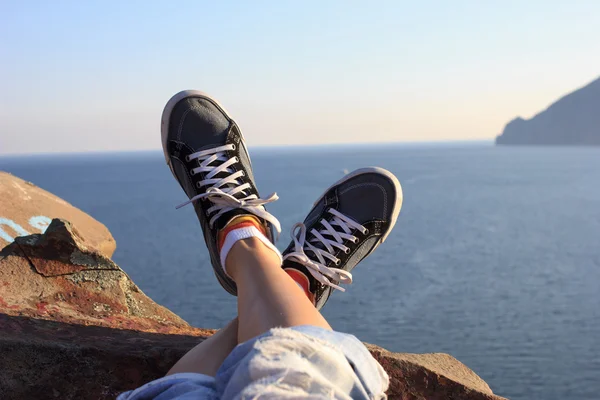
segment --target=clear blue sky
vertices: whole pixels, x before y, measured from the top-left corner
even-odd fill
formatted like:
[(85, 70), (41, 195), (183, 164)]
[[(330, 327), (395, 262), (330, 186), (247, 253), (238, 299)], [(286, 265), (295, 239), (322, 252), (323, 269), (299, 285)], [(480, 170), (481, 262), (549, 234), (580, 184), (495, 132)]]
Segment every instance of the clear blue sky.
[(181, 89), (200, 89), (216, 96), (237, 119), (251, 145), (394, 141), (419, 141), (493, 138), (514, 116), (530, 117), (562, 95), (600, 76), (600, 1), (371, 1), (107, 1), (0, 1), (0, 153), (11, 153), (159, 149), (159, 116), (168, 97)]

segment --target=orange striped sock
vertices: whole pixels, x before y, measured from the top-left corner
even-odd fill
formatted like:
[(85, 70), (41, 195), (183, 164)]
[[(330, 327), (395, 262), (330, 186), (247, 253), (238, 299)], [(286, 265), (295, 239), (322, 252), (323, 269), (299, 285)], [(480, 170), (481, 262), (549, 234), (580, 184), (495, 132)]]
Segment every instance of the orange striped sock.
[(310, 282), (308, 278), (305, 274), (298, 270), (294, 268), (288, 268), (284, 270), (291, 278), (301, 288), (312, 303), (314, 304), (314, 295), (310, 291)]
[(218, 233), (217, 240), (221, 265), (226, 275), (228, 276), (225, 265), (228, 253), (237, 241), (254, 237), (260, 240), (263, 244), (274, 252), (278, 257), (281, 266), (282, 259), (282, 255), (267, 236), (267, 230), (266, 225), (259, 219), (253, 215), (246, 214), (235, 217)]
[(266, 229), (259, 219), (253, 215), (240, 215), (235, 217), (230, 221), (227, 224), (223, 229), (219, 231), (217, 241), (219, 252), (222, 248), (227, 234), (236, 229), (253, 226), (257, 228), (262, 234), (266, 236)]

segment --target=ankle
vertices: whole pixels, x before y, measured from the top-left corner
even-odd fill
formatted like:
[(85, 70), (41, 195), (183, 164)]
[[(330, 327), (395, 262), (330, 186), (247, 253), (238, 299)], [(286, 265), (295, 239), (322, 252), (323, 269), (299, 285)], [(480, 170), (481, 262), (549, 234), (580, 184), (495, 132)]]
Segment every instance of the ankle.
[(225, 263), (225, 272), (236, 282), (240, 271), (247, 269), (276, 267), (277, 269), (281, 269), (281, 261), (277, 253), (257, 237), (250, 237), (246, 239), (239, 240), (233, 245), (226, 258)]
[(310, 292), (310, 282), (308, 277), (302, 272), (295, 268), (285, 268), (284, 270), (287, 274), (294, 282), (304, 293), (314, 306), (315, 304), (315, 298), (314, 294)]

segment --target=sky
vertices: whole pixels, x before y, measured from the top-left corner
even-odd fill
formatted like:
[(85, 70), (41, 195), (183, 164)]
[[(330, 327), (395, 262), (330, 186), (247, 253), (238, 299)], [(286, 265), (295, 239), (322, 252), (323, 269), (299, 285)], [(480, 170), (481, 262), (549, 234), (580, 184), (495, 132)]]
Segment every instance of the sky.
[(517, 115), (528, 119), (565, 94), (600, 76), (600, 0), (459, 1), (190, 1), (91, 1), (0, 0), (0, 154), (51, 152), (73, 152), (160, 149), (160, 114), (169, 97), (183, 89), (199, 89), (212, 95), (224, 105), (240, 125), (250, 145), (276, 145), (435, 141), (492, 139)]

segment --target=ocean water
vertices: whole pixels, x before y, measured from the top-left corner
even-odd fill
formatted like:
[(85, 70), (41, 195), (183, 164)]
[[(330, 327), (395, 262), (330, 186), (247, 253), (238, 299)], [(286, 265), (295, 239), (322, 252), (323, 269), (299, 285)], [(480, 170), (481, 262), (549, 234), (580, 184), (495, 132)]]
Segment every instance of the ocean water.
[[(398, 223), (386, 242), (354, 271), (355, 283), (344, 293), (335, 293), (323, 311), (335, 329), (355, 334), (359, 338), (397, 352), (447, 352), (458, 358), (485, 379), (497, 394), (514, 399), (599, 399), (600, 383), (600, 148), (502, 147), (480, 144), (364, 146), (251, 150), (258, 186), (264, 196), (276, 190), (281, 199), (268, 209), (283, 223), (279, 248), (287, 246), (291, 224), (302, 220), (316, 197), (347, 170), (374, 165), (390, 169), (402, 181), (405, 199)], [(198, 327), (220, 328), (235, 315), (235, 299), (223, 291), (215, 280), (192, 207), (175, 210), (175, 206), (186, 199), (166, 166), (160, 152), (150, 153), (0, 158), (0, 167), (57, 194), (107, 225), (118, 243), (114, 259), (147, 294)]]

